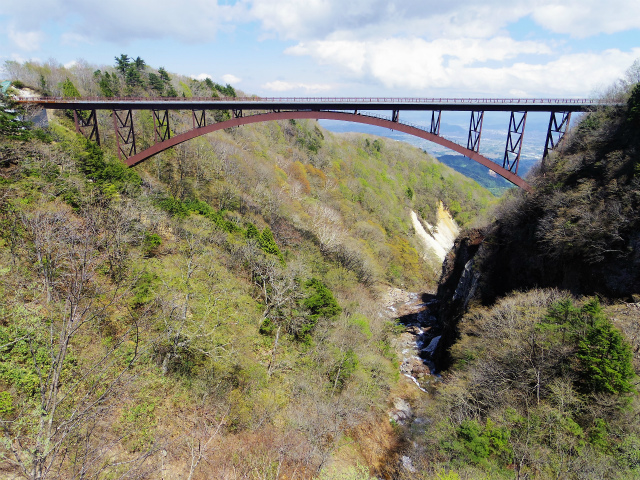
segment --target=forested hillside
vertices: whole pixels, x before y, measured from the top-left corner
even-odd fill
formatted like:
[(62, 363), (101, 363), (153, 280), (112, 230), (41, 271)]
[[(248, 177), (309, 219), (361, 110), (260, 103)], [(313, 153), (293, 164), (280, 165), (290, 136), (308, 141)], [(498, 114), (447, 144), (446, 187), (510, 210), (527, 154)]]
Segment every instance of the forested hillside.
[(498, 208), (495, 221), (486, 227), (463, 232), (445, 263), (439, 288), (440, 312), (443, 332), (438, 361), (444, 370), (442, 381), (432, 389), (429, 400), (416, 399), (417, 419), (408, 432), (414, 443), (404, 453), (413, 460), (413, 468), (399, 471), (406, 478), (489, 479), (635, 479), (640, 477), (640, 405), (638, 392), (640, 365), (640, 134), (640, 79), (636, 68), (633, 81), (621, 82), (612, 92), (624, 106), (605, 108), (585, 116), (554, 153), (527, 179), (534, 187), (532, 193), (511, 192)]
[[(334, 136), (311, 122), (276, 122), (228, 130), (196, 139), (128, 170), (116, 157), (108, 114), (100, 115), (102, 148), (75, 134), (70, 111), (50, 116), (46, 130), (25, 130), (9, 97), (3, 99), (0, 153), (0, 377), (0, 472), (9, 478), (294, 478), (389, 475), (403, 446), (403, 432), (388, 422), (389, 399), (410, 387), (400, 379), (396, 354), (391, 344), (399, 329), (383, 310), (384, 295), (389, 285), (417, 290), (434, 287), (440, 270), (435, 260), (426, 263), (411, 227), (411, 209), (433, 223), (441, 200), (461, 225), (468, 225), (487, 210), (494, 198), (485, 190), (410, 146), (365, 136)], [(233, 87), (177, 76), (121, 55), (112, 67), (7, 62), (5, 68), (17, 88), (58, 95), (236, 95)], [(153, 119), (148, 112), (135, 113), (140, 148), (153, 142)], [(192, 120), (189, 112), (172, 114), (170, 126), (178, 133)], [(223, 110), (215, 118), (229, 118)]]

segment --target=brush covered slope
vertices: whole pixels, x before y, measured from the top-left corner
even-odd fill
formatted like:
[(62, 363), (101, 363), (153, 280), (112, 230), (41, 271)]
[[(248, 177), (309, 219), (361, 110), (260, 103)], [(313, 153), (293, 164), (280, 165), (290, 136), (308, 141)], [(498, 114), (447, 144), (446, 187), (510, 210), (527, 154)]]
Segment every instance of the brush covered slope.
[(525, 478), (548, 479), (634, 479), (640, 477), (640, 435), (638, 377), (640, 370), (640, 155), (640, 85), (631, 86), (625, 92), (626, 107), (601, 109), (584, 117), (563, 144), (529, 180), (534, 187), (533, 193), (516, 192), (506, 197), (498, 208), (496, 220), (485, 229), (475, 229), (462, 234), (444, 266), (439, 292), (445, 332), (440, 343), (443, 381), (433, 389), (428, 402), (417, 402), (419, 422), (410, 433), (415, 443), (404, 453), (413, 459), (414, 473), (402, 468), (397, 474), (403, 478), (492, 479)]
[[(415, 148), (374, 138), (333, 136), (310, 122), (284, 122), (242, 127), (196, 139), (130, 170), (112, 155), (115, 138), (106, 134), (102, 149), (74, 133), (70, 117), (63, 112), (51, 119), (48, 132), (16, 139), (3, 134), (0, 149), (0, 419), (2, 423), (1, 475), (29, 478), (305, 478), (319, 475), (368, 475), (357, 462), (383, 474), (401, 445), (401, 434), (390, 425), (386, 413), (391, 392), (400, 388), (397, 361), (391, 343), (397, 329), (383, 313), (383, 285), (417, 287), (435, 283), (436, 266), (423, 263), (409, 220), (412, 208), (433, 222), (441, 199), (463, 225), (488, 208), (493, 196)], [(149, 114), (136, 112), (140, 146), (153, 140), (153, 120)], [(189, 127), (190, 116), (172, 112), (171, 123), (176, 132)], [(205, 82), (183, 79), (173, 87), (208, 88)], [(163, 74), (140, 65), (138, 71), (145, 82)], [(108, 74), (126, 85), (129, 67)], [(104, 68), (91, 79), (100, 85), (106, 76)], [(108, 116), (98, 118), (107, 133)], [(68, 81), (80, 84), (69, 71)]]

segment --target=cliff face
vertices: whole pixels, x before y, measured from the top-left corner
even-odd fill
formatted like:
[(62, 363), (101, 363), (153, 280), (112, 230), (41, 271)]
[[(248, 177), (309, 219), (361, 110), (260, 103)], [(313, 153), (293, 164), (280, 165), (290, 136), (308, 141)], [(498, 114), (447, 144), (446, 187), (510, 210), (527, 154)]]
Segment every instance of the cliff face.
[(475, 268), (474, 259), (485, 237), (481, 230), (474, 229), (465, 232), (456, 239), (454, 246), (448, 253), (443, 263), (443, 269), (438, 288), (437, 295), (439, 308), (438, 312), (441, 328), (441, 339), (436, 350), (433, 355), (433, 360), (439, 370), (446, 368), (450, 362), (449, 349), (458, 336), (457, 327), (458, 320), (464, 313), (469, 303), (477, 291), (478, 281), (481, 273)]
[(534, 187), (533, 193), (513, 192), (503, 202), (496, 213), (496, 221), (481, 231), (464, 232), (445, 260), (438, 293), (443, 334), (438, 360), (441, 369), (449, 363), (447, 350), (457, 337), (456, 324), (472, 299), (488, 306), (509, 292), (548, 287), (567, 290), (576, 295), (593, 295), (637, 301), (640, 297), (640, 129), (637, 121), (630, 121), (628, 108), (604, 110), (588, 114), (565, 140), (561, 150), (552, 154), (543, 166), (528, 179)]

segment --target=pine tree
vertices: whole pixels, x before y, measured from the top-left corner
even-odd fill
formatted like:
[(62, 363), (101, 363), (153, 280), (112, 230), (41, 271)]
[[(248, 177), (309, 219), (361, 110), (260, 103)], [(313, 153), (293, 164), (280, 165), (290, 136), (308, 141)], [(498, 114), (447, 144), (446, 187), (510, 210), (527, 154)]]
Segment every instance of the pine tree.
[(585, 339), (579, 342), (577, 358), (580, 362), (582, 369), (580, 383), (587, 389), (595, 393), (606, 393), (615, 394), (628, 392), (632, 390), (632, 385), (630, 381), (634, 375), (632, 363), (632, 354), (630, 346), (625, 340), (622, 335), (609, 321), (605, 320), (598, 323), (589, 330)]

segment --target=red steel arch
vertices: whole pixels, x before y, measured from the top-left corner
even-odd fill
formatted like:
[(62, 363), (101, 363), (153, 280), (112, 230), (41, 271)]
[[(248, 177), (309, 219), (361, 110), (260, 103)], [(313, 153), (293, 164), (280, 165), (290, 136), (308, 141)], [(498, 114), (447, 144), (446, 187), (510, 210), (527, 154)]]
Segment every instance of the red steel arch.
[(444, 138), (421, 129), (397, 122), (376, 117), (353, 113), (325, 111), (287, 111), (283, 112), (273, 112), (240, 117), (194, 129), (158, 143), (145, 150), (130, 157), (126, 160), (127, 166), (133, 166), (163, 151), (194, 138), (223, 129), (249, 124), (269, 121), (298, 119), (335, 120), (359, 123), (382, 127), (402, 132), (436, 143), (459, 153), (485, 166), (512, 183), (526, 190), (531, 191), (530, 185), (514, 173), (504, 168), (482, 155)]

